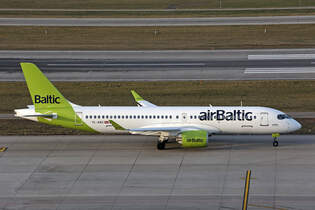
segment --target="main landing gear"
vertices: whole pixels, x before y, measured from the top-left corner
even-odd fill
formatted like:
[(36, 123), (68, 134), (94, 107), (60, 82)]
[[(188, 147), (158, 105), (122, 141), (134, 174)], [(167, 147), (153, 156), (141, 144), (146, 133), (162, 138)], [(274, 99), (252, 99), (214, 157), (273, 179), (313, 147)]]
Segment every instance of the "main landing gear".
[(273, 139), (274, 139), (273, 143), (273, 147), (278, 147), (279, 143), (278, 141), (278, 137), (281, 135), (277, 133), (276, 134), (272, 134)]
[(164, 141), (162, 142), (158, 140), (157, 143), (157, 149), (160, 150), (164, 150), (165, 148), (165, 146), (166, 142)]
[(167, 134), (164, 134), (162, 133), (159, 138), (157, 142), (157, 149), (159, 150), (163, 150), (165, 149), (165, 145), (167, 142), (169, 138), (168, 138)]

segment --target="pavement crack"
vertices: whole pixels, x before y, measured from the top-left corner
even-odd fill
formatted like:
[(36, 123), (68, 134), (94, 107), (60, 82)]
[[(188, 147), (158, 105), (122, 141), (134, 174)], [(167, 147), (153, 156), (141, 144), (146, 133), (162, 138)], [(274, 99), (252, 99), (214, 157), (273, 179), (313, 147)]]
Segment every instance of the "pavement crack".
[(118, 199), (120, 196), (127, 181), (135, 166), (137, 161), (140, 156), (140, 155), (142, 152), (143, 151), (139, 151), (137, 154), (137, 155), (131, 167), (128, 172), (128, 173), (121, 186), (117, 195), (118, 196), (115, 196), (113, 203), (111, 207), (111, 210), (115, 207), (116, 204)]
[(180, 172), (182, 165), (185, 155), (185, 151), (184, 151), (182, 156), (180, 164), (179, 164), (175, 178), (171, 188), (170, 194), (168, 195), (165, 206), (165, 210), (168, 208), (169, 202), (170, 199), (174, 191), (175, 186)]
[(231, 143), (230, 148), (228, 153), (228, 157), (225, 169), (223, 181), (222, 187), (220, 193), (220, 197), (219, 208), (218, 208), (219, 210), (224, 207), (225, 208), (227, 208), (223, 206), (223, 196), (224, 190), (226, 186), (226, 182), (227, 178), (230, 165), (231, 159), (232, 145)]

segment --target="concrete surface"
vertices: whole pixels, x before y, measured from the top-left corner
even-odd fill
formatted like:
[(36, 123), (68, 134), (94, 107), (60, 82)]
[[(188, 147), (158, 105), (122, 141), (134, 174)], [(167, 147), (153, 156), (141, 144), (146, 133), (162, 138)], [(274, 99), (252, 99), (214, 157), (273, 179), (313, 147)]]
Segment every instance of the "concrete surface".
[(277, 49), (257, 50), (198, 50), (178, 51), (174, 50), (164, 51), (0, 51), (0, 81), (25, 81), (19, 65), (20, 62), (33, 62), (37, 64), (49, 79), (57, 81), (149, 81), (172, 80), (250, 80), (299, 79), (315, 79), (315, 49)]
[(167, 144), (167, 151), (156, 151), (155, 146), (156, 138), (143, 136), (0, 136), (0, 146), (8, 146), (8, 151), (0, 153), (0, 209), (151, 209), (241, 209), (245, 174), (248, 169), (252, 169), (252, 182), (250, 188), (249, 209), (314, 209), (315, 189), (315, 168), (314, 164), (315, 156), (315, 136), (290, 135), (280, 137), (280, 144), (279, 148), (272, 148), (272, 136), (212, 136), (208, 148), (190, 149), (183, 149), (174, 143)]
[(0, 18), (0, 25), (3, 26), (117, 26), (121, 27), (132, 26), (191, 26), (189, 25), (198, 26), (228, 25), (262, 25), (285, 24), (315, 24), (315, 16), (260, 16), (258, 17), (226, 17), (182, 18)]

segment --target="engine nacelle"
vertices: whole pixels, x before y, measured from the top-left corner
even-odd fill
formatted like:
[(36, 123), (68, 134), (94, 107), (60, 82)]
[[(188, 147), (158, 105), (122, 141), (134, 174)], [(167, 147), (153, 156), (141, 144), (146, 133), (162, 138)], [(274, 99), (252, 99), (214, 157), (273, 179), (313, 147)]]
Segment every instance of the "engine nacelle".
[(187, 148), (196, 147), (206, 147), (208, 144), (208, 132), (203, 130), (197, 130), (193, 131), (185, 131), (181, 133), (182, 140), (181, 142), (183, 147)]

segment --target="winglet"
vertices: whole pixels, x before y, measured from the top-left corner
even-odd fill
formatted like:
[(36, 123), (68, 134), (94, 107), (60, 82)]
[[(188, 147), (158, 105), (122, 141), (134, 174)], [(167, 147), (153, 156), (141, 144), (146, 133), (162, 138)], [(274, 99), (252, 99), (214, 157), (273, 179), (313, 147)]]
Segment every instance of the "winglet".
[(116, 130), (126, 130), (126, 129), (122, 127), (122, 126), (115, 122), (111, 120), (109, 120), (109, 121), (115, 129)]
[(138, 94), (133, 90), (131, 90), (131, 92), (133, 96), (136, 101), (137, 102), (145, 100)]

